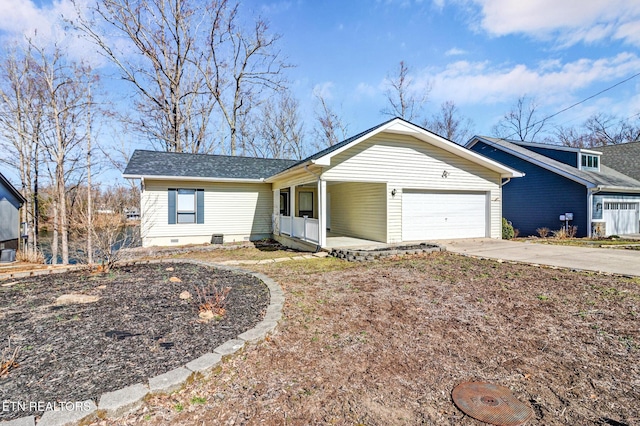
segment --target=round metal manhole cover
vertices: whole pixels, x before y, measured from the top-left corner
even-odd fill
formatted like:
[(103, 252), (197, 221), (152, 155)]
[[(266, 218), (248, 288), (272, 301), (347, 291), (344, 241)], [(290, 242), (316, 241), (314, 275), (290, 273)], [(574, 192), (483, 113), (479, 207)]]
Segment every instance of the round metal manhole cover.
[(502, 426), (520, 426), (527, 422), (534, 414), (531, 408), (514, 397), (509, 389), (505, 387), (482, 382), (466, 382), (458, 385), (452, 392), (452, 397), (455, 404), (458, 408), (466, 414), (476, 419), (493, 425)]

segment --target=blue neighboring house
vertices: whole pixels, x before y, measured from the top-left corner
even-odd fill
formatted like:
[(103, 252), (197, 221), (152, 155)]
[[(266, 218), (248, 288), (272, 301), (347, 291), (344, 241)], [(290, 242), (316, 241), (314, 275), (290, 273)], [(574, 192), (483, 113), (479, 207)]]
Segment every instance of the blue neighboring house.
[(537, 229), (545, 227), (552, 231), (562, 228), (560, 216), (570, 212), (572, 218), (571, 225), (576, 226), (578, 237), (635, 234), (640, 233), (640, 181), (616, 170), (614, 165), (604, 165), (602, 153), (594, 149), (583, 149), (547, 144), (507, 140), (476, 135), (465, 146), (470, 149), (519, 171), (524, 172), (525, 176), (505, 184), (502, 191), (503, 217), (510, 221), (522, 236), (538, 235)]
[(21, 207), (26, 201), (20, 192), (0, 173), (0, 250), (7, 249), (17, 250), (20, 233), (20, 218), (19, 211)]

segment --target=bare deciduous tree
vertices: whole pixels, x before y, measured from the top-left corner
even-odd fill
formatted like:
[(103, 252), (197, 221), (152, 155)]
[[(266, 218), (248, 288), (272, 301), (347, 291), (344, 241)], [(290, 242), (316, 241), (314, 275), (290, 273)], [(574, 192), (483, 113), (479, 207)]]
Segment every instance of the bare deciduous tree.
[(590, 137), (589, 145), (590, 147), (616, 144), (640, 140), (640, 126), (624, 119), (620, 119), (616, 116), (601, 113), (593, 115), (587, 119), (584, 125)]
[(0, 157), (0, 161), (17, 170), (21, 181), (21, 191), (26, 200), (26, 204), (21, 211), (21, 221), (27, 225), (27, 245), (23, 249), (23, 258), (30, 260), (36, 260), (39, 256), (37, 244), (39, 210), (38, 206), (39, 160), (40, 134), (44, 121), (40, 85), (34, 72), (32, 52), (30, 48), (22, 49), (15, 46), (8, 51), (4, 61), (0, 66), (0, 131), (0, 144), (3, 148), (4, 155)]
[(462, 117), (458, 109), (453, 101), (447, 101), (441, 104), (440, 112), (435, 114), (429, 119), (425, 120), (424, 126), (428, 129), (444, 137), (461, 145), (463, 145), (471, 135), (471, 131), (472, 121), (468, 118)]
[(301, 159), (305, 157), (304, 136), (304, 128), (300, 117), (298, 101), (285, 91), (276, 101), (269, 101), (264, 104), (260, 115), (259, 128), (255, 130), (258, 136), (253, 143), (253, 155), (266, 158), (295, 159)]
[(281, 36), (269, 33), (269, 24), (259, 17), (250, 28), (244, 29), (238, 21), (238, 4), (232, 5), (226, 0), (219, 0), (212, 6), (215, 25), (211, 29), (209, 37), (208, 69), (201, 69), (204, 80), (215, 98), (229, 130), (229, 153), (236, 156), (238, 129), (239, 125), (261, 101), (264, 89), (270, 92), (283, 92), (286, 88), (285, 69), (291, 67), (283, 58), (276, 46)]
[(206, 90), (197, 67), (203, 56), (199, 47), (207, 43), (201, 35), (210, 23), (197, 2), (190, 0), (100, 0), (90, 12), (94, 14), (89, 18), (84, 18), (81, 9), (77, 7), (79, 19), (73, 23), (99, 47), (100, 52), (118, 68), (122, 78), (132, 84), (137, 95), (135, 103), (139, 115), (133, 119), (126, 114), (122, 117), (132, 125), (143, 136), (149, 138), (154, 145), (160, 145), (163, 150), (175, 152), (207, 152), (208, 125), (211, 113), (215, 106), (215, 97)]
[(324, 95), (318, 92), (314, 94), (317, 100), (316, 117), (316, 125), (313, 131), (315, 138), (314, 147), (319, 150), (336, 144), (347, 138), (348, 126), (344, 124), (341, 118), (329, 105)]
[(401, 61), (396, 74), (387, 76), (386, 81), (388, 89), (384, 92), (389, 105), (380, 112), (385, 115), (402, 118), (408, 121), (413, 121), (419, 119), (424, 105), (427, 101), (431, 88), (429, 86), (417, 93), (413, 84), (413, 80), (409, 73), (409, 68), (404, 61)]
[(560, 145), (566, 146), (568, 147), (585, 148), (589, 147), (590, 143), (589, 136), (585, 133), (580, 131), (575, 127), (567, 127), (559, 126), (554, 130), (554, 135)]
[(507, 139), (514, 139), (522, 141), (535, 141), (545, 131), (549, 124), (548, 120), (540, 116), (537, 104), (535, 100), (524, 95), (520, 97), (512, 107), (493, 128), (493, 132), (494, 136)]
[(85, 135), (84, 118), (88, 100), (88, 89), (93, 71), (85, 65), (69, 62), (60, 48), (54, 47), (52, 51), (31, 45), (38, 56), (33, 64), (38, 80), (42, 86), (42, 104), (46, 124), (42, 129), (41, 142), (46, 158), (46, 163), (54, 189), (52, 204), (53, 208), (53, 224), (52, 263), (57, 263), (58, 243), (60, 241), (62, 264), (69, 264), (69, 226), (67, 208), (67, 191), (72, 181), (71, 176), (79, 170), (84, 161), (83, 146)]
[[(276, 48), (280, 36), (270, 34), (267, 22), (258, 18), (250, 29), (245, 28), (240, 21), (238, 4), (227, 0), (213, 0), (205, 3), (195, 0), (100, 0), (92, 10), (95, 19), (80, 18), (76, 25), (99, 47), (101, 52), (120, 70), (122, 78), (133, 85), (137, 94), (136, 109), (139, 113), (133, 127), (167, 151), (211, 153), (217, 146), (213, 144), (217, 112), (228, 129), (228, 152), (235, 156), (239, 124), (260, 101), (263, 89), (279, 91), (284, 87), (283, 71), (287, 67)], [(121, 49), (102, 28), (102, 23), (128, 42)]]
[(581, 127), (558, 127), (555, 132), (555, 135), (561, 145), (584, 148), (589, 148), (637, 141), (640, 140), (640, 125), (628, 119), (621, 119), (614, 115), (598, 113), (591, 116), (585, 121)]

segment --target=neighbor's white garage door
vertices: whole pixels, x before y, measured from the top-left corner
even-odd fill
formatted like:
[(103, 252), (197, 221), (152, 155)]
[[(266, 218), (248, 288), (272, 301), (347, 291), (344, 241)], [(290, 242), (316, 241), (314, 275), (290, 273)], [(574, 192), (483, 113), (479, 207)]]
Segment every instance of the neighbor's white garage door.
[(486, 212), (487, 208), (486, 193), (467, 193), (453, 192), (449, 193), (437, 192), (423, 192), (407, 190), (403, 190), (402, 199), (402, 241), (455, 238), (471, 238), (487, 236), (487, 227)]
[(605, 202), (603, 217), (606, 223), (606, 231), (607, 235), (616, 235), (638, 233), (639, 231), (639, 203), (619, 202)]

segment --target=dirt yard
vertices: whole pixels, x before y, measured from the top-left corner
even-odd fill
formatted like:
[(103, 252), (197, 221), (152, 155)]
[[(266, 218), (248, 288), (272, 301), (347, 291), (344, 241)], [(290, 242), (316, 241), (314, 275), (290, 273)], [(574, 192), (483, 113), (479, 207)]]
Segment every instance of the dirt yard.
[(254, 267), (279, 281), (286, 294), (284, 317), (276, 335), (227, 359), (210, 377), (197, 379), (176, 394), (151, 397), (140, 411), (116, 421), (95, 420), (98, 425), (142, 424), (147, 425), (280, 425), (334, 424), (339, 425), (477, 425), (484, 424), (465, 415), (452, 403), (451, 390), (463, 381), (485, 381), (510, 388), (518, 399), (531, 405), (536, 415), (527, 425), (640, 425), (640, 280), (518, 265), (441, 253), (358, 265), (332, 259), (287, 262)]

